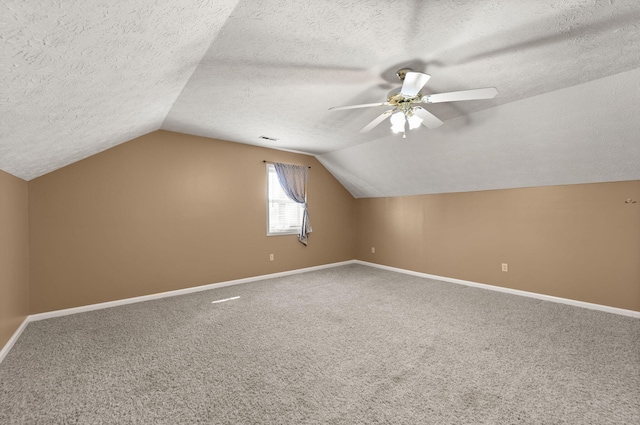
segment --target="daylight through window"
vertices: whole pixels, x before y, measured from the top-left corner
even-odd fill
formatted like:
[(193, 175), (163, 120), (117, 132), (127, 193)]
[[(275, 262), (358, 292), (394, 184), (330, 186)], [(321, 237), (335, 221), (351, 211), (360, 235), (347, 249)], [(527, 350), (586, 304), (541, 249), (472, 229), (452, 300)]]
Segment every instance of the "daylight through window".
[(275, 168), (272, 164), (267, 164), (268, 188), (267, 186), (268, 230), (267, 234), (270, 235), (296, 234), (300, 233), (304, 210), (302, 206), (289, 198), (281, 187)]

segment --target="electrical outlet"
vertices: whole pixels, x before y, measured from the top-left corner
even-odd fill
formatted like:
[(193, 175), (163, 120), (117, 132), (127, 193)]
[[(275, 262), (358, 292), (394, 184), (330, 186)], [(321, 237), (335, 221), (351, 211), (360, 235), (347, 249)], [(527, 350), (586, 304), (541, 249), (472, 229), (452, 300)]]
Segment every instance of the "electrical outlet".
[(272, 261), (274, 261), (274, 254), (270, 254), (269, 256), (269, 260)]
[(375, 253), (375, 247), (371, 247), (371, 253)]
[(502, 263), (502, 271), (504, 272), (508, 272), (508, 264), (506, 263)]

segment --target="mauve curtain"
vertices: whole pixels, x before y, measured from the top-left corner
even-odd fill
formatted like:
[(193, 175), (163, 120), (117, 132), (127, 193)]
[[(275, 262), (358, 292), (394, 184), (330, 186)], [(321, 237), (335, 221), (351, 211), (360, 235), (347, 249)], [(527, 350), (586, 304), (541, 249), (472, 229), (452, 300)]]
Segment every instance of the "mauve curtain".
[(306, 188), (308, 176), (308, 167), (289, 164), (277, 163), (273, 163), (280, 183), (283, 189), (289, 198), (303, 206), (303, 219), (300, 233), (298, 236), (299, 241), (307, 246), (308, 234), (312, 232), (312, 228), (309, 220), (306, 201)]

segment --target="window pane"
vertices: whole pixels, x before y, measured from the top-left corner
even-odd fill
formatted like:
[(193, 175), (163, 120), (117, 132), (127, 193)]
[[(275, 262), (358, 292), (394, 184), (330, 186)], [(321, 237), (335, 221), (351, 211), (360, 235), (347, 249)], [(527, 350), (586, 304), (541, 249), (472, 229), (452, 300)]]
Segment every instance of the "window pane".
[(272, 164), (267, 164), (268, 178), (268, 234), (296, 234), (300, 232), (303, 214), (303, 209), (301, 205), (295, 202), (288, 197), (280, 185), (275, 168)]

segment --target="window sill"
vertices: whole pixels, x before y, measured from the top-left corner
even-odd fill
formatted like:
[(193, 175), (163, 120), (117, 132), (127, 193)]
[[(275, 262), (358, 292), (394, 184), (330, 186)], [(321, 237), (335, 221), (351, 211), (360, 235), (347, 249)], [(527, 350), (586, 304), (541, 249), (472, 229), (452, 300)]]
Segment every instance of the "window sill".
[(295, 231), (281, 232), (267, 233), (267, 236), (282, 236), (299, 235), (300, 233), (300, 231), (299, 230)]

